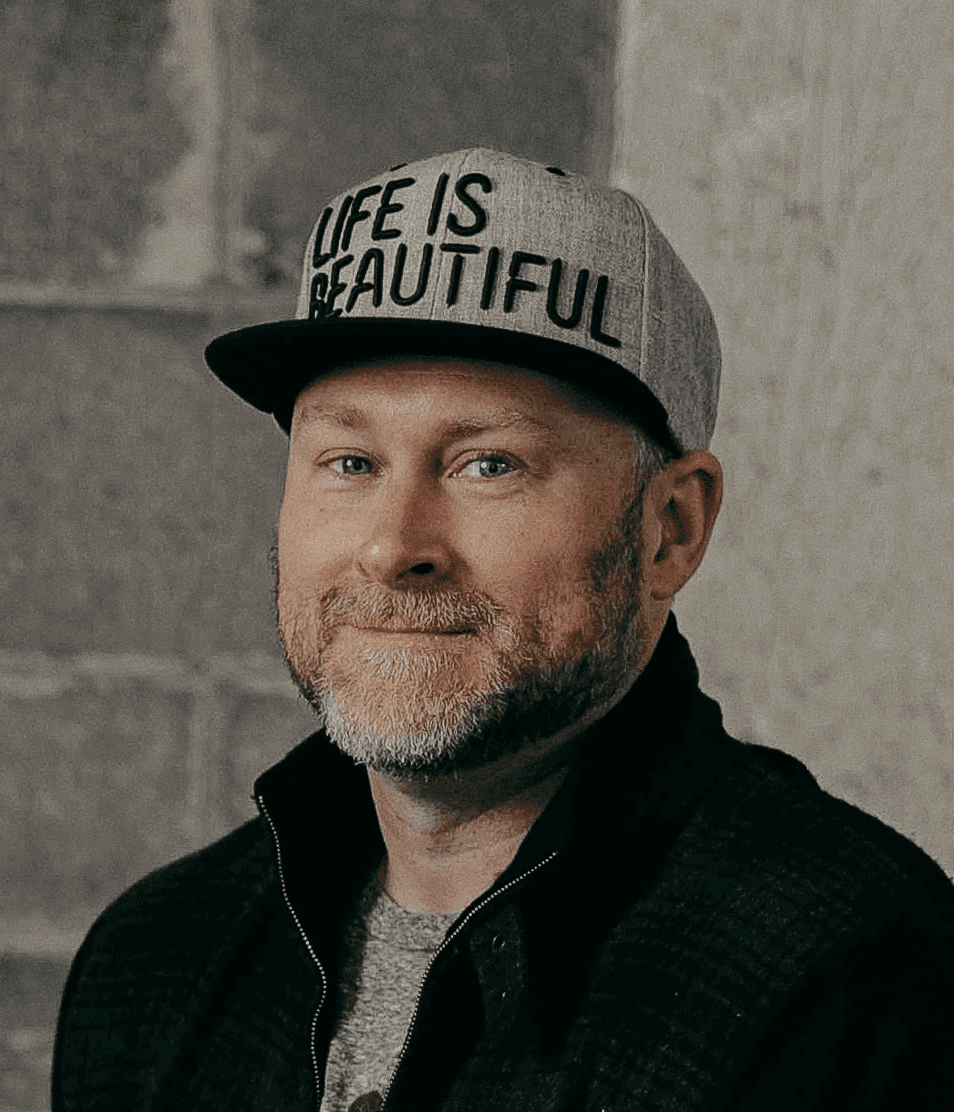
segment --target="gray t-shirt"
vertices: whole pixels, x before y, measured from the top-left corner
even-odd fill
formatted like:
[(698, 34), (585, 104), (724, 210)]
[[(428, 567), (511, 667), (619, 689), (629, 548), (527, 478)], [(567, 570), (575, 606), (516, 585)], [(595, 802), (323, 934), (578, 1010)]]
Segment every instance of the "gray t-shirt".
[(379, 1108), (386, 1087), (397, 1062), (427, 966), (459, 912), (437, 913), (410, 911), (394, 903), (383, 890), (376, 867), (368, 874), (344, 926), (340, 953), (334, 1027), (327, 1060), (321, 1112), (372, 1112)]

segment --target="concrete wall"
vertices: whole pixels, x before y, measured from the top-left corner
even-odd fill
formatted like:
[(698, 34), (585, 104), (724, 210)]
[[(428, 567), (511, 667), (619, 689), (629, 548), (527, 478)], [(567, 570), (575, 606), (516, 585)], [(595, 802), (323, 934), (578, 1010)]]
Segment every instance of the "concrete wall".
[(704, 5), (675, 0), (623, 0), (620, 51), (621, 88), (614, 176), (644, 200), (711, 298), (723, 339), (725, 376), (714, 448), (726, 468), (726, 503), (707, 561), (676, 607), (701, 662), (704, 682), (721, 701), (736, 735), (786, 749), (804, 759), (823, 784), (908, 834), (954, 874), (954, 637), (954, 506), (949, 479), (954, 469), (954, 144), (954, 7), (929, 1), (721, 0)]
[[(202, 344), (222, 324), (221, 318), (167, 311), (7, 308), (0, 309), (0, 345), (19, 366), (5, 388), (0, 423), (8, 466), (0, 550), (6, 613), (0, 665), (5, 771), (2, 781), (0, 886), (16, 896), (3, 904), (5, 937), (32, 946), (79, 929), (134, 876), (202, 843), (239, 820), (248, 786), (231, 783), (242, 751), (225, 740), (241, 698), (279, 699), (262, 745), (277, 737), (295, 704), (274, 652), (267, 552), (275, 523), (284, 447), (282, 433), (228, 396), (200, 366)], [(301, 714), (287, 742), (307, 724)]]

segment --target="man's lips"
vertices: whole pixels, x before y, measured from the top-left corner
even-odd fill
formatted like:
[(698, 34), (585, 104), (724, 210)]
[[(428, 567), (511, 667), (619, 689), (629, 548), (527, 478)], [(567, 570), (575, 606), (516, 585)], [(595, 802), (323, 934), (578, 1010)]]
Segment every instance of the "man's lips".
[(403, 627), (399, 628), (384, 626), (375, 627), (363, 626), (354, 626), (354, 628), (363, 632), (390, 634), (410, 634), (454, 636), (460, 636), (474, 633), (473, 629), (454, 629), (419, 627)]

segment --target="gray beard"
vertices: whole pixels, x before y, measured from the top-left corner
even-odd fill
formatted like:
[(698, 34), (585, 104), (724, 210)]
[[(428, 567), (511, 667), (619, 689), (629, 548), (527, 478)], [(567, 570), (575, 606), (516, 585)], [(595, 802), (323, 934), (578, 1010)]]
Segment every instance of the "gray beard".
[[(287, 665), (300, 692), (321, 717), (328, 736), (341, 751), (376, 772), (395, 777), (424, 774), (438, 776), (479, 768), (553, 737), (600, 708), (610, 706), (634, 680), (648, 640), (638, 601), (639, 570), (638, 551), (641, 498), (634, 499), (617, 536), (591, 560), (591, 607), (599, 617), (603, 632), (592, 647), (570, 659), (556, 660), (535, 623), (512, 625), (487, 596), (428, 593), (401, 595), (371, 586), (356, 594), (331, 590), (307, 599), (283, 589), (278, 558), (275, 563), (279, 633)], [(412, 715), (385, 694), (370, 714), (368, 679), (330, 681), (322, 659), (336, 623), (355, 612), (383, 617), (445, 614), (450, 626), (458, 616), (472, 624), (481, 619), (500, 636), (501, 646), (494, 673), (481, 689), (444, 691), (438, 698), (414, 691), (447, 664), (442, 653), (420, 654), (362, 652), (363, 659), (385, 682), (402, 684), (403, 703), (414, 708)], [(407, 717), (419, 719), (411, 729)], [(363, 713), (351, 704), (362, 701)]]
[(396, 776), (415, 772), (439, 776), (481, 767), (557, 735), (618, 695), (621, 679), (632, 682), (640, 656), (632, 642), (614, 654), (601, 646), (580, 659), (518, 676), (510, 683), (476, 695), (466, 704), (448, 715), (435, 716), (429, 728), (410, 732), (356, 719), (341, 711), (333, 692), (311, 689), (297, 681), (300, 690), (322, 717), (325, 730), (338, 748), (356, 761), (380, 773)]

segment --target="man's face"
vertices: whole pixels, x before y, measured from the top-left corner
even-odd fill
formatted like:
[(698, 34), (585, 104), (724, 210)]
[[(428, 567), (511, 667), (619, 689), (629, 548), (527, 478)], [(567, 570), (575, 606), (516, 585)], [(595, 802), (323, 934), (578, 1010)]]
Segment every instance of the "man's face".
[(551, 377), (502, 364), (438, 358), (402, 358), (361, 363), (326, 374), (302, 392), (296, 404), (278, 542), (278, 619), (285, 654), (297, 684), (319, 711), (334, 742), (357, 760), (383, 773), (442, 773), (478, 766), (562, 731), (631, 683), (648, 652), (640, 612), (637, 550), (639, 506), (634, 500), (638, 450), (630, 428), (601, 407)]

